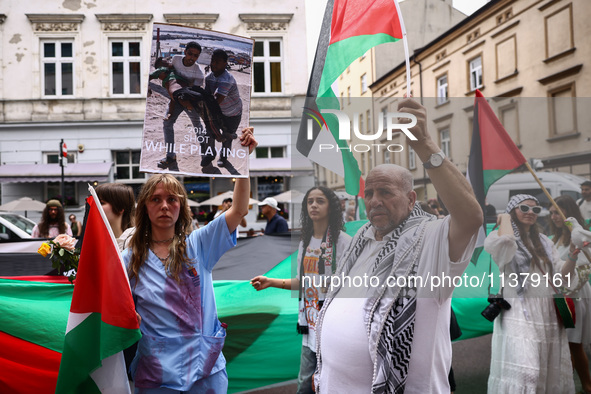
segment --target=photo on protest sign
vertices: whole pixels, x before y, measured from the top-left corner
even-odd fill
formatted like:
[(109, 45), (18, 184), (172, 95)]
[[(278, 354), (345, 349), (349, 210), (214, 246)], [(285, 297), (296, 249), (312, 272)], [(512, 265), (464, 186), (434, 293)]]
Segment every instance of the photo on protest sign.
[(240, 144), (241, 131), (249, 124), (253, 39), (218, 32), (177, 25), (154, 23), (147, 98), (141, 152), (140, 171), (154, 173), (169, 173), (199, 176), (246, 177), (249, 172), (249, 150)]

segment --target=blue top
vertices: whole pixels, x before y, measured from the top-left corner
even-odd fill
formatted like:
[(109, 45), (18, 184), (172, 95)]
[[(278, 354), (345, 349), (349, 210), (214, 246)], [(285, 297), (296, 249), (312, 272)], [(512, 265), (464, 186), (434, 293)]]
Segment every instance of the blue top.
[(266, 235), (280, 233), (286, 233), (289, 231), (287, 221), (276, 213), (267, 224), (265, 230), (264, 234)]
[[(236, 232), (229, 233), (224, 213), (209, 224), (194, 231), (186, 237), (187, 255), (193, 264), (192, 268), (183, 270), (180, 275), (180, 284), (167, 275), (162, 263), (150, 250), (146, 260), (140, 269), (138, 278), (133, 278), (130, 283), (137, 311), (142, 318), (140, 326), (142, 334), (131, 369), (136, 387), (143, 388), (167, 387), (174, 390), (187, 391), (196, 382), (224, 369), (226, 362), (221, 350), (223, 346), (226, 334), (217, 317), (211, 270), (222, 255), (236, 244)], [(131, 252), (128, 248), (123, 255), (126, 266), (131, 262)]]

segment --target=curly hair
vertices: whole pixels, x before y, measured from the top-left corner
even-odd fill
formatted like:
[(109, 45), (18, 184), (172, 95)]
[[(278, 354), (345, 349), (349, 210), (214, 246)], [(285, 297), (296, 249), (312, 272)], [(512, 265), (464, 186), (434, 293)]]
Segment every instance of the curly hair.
[(46, 206), (42, 213), (42, 217), (38, 225), (38, 229), (41, 237), (45, 238), (49, 237), (49, 230), (50, 224), (55, 223), (58, 224), (59, 234), (66, 234), (66, 225), (64, 208), (61, 206), (51, 206), (57, 208), (58, 212), (54, 223), (52, 221), (49, 215), (49, 206)]
[(169, 247), (170, 258), (164, 264), (167, 275), (179, 282), (182, 269), (192, 265), (186, 253), (186, 235), (192, 231), (192, 221), (185, 188), (175, 177), (169, 174), (158, 174), (149, 178), (139, 193), (135, 215), (136, 230), (130, 241), (132, 252), (131, 263), (129, 267), (129, 279), (136, 277), (139, 282), (139, 271), (147, 258), (151, 241), (151, 223), (147, 211), (146, 204), (154, 193), (158, 185), (162, 184), (167, 191), (179, 198), (180, 206), (179, 216), (175, 226), (175, 236)]
[[(564, 214), (565, 217), (572, 217), (576, 219), (583, 228), (587, 228), (585, 221), (582, 216), (580, 209), (575, 200), (571, 196), (563, 195), (554, 200)], [(553, 240), (554, 244), (559, 244), (565, 246), (569, 246), (571, 241), (571, 233), (566, 226), (557, 227), (549, 217), (549, 226), (552, 234), (554, 235)]]
[(537, 224), (531, 225), (529, 231), (526, 231), (525, 226), (518, 220), (516, 212), (517, 207), (510, 211), (511, 218), (518, 228), (520, 236), (526, 248), (532, 256), (532, 264), (536, 262), (542, 262), (545, 267), (552, 267), (548, 256), (540, 238), (540, 232)]
[(340, 231), (344, 229), (344, 223), (340, 201), (337, 195), (329, 188), (321, 186), (315, 186), (308, 190), (305, 195), (302, 202), (302, 207), (300, 221), (302, 229), (301, 234), (301, 239), (303, 242), (305, 250), (309, 243), (313, 234), (313, 223), (308, 213), (307, 202), (310, 192), (314, 190), (318, 190), (324, 194), (328, 201), (329, 218), (328, 219), (328, 236), (333, 242), (337, 242)]

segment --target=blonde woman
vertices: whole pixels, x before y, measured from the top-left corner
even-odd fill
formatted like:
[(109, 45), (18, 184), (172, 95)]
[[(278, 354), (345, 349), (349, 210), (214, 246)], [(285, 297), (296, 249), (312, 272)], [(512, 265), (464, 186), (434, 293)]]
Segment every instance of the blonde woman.
[[(136, 231), (132, 237), (130, 247), (124, 254), (137, 311), (141, 318), (140, 328), (142, 333), (137, 352), (130, 368), (137, 393), (226, 393), (228, 384), (224, 357), (222, 351), (226, 334), (225, 327), (218, 321), (213, 289), (212, 269), (222, 255), (236, 244), (236, 229), (243, 217), (247, 214), (250, 191), (250, 179), (238, 178), (235, 183), (233, 207), (207, 225), (193, 231), (190, 211), (184, 186), (170, 174), (159, 174), (150, 177), (140, 192), (136, 209)], [(252, 134), (252, 128), (245, 128), (240, 140), (252, 152), (257, 143)]]

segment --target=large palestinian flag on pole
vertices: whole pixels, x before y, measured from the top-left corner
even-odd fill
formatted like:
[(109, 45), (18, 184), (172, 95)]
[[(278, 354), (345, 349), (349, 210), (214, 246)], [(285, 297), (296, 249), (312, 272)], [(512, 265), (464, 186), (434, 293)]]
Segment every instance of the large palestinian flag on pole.
[(56, 393), (130, 393), (123, 354), (123, 350), (137, 341), (141, 336), (127, 274), (113, 234), (95, 192), (91, 187), (91, 195), (87, 200), (89, 210), (85, 225), (85, 232), (68, 321), (56, 390)]
[[(467, 175), (478, 201), (485, 214), (485, 197), (491, 185), (505, 175), (516, 169), (526, 162), (526, 160), (504, 128), (480, 91), (476, 90), (474, 106), (473, 129)], [(472, 261), (476, 261), (484, 243), (486, 224), (481, 229)]]
[[(340, 106), (333, 85), (341, 73), (356, 59), (360, 57), (373, 47), (383, 43), (396, 41), (403, 38), (404, 29), (397, 0), (328, 0), (308, 87), (304, 111), (298, 136), (297, 150), (313, 161), (344, 177), (346, 190), (351, 195), (363, 195), (363, 181), (359, 167), (352, 153), (347, 149), (348, 143), (338, 138), (339, 125), (335, 115), (323, 116), (322, 110), (339, 110)], [(331, 155), (320, 151), (319, 145), (326, 142), (344, 149)]]

